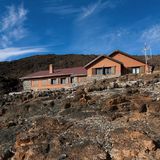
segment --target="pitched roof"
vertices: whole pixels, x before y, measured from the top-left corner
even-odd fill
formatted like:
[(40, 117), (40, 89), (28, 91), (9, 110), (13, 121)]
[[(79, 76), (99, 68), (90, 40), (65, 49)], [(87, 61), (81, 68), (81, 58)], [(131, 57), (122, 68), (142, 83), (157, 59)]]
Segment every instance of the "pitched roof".
[(119, 50), (117, 50), (113, 51), (110, 55), (109, 53), (109, 57), (111, 57), (112, 58), (115, 54), (120, 53), (123, 55), (133, 59), (140, 62), (145, 64), (146, 63), (142, 60), (138, 60), (140, 59), (133, 57), (135, 56), (132, 56), (127, 53), (123, 52)]
[(51, 77), (66, 76), (73, 76), (80, 75), (78, 76), (82, 75), (86, 75), (87, 73), (86, 69), (83, 67), (76, 67), (74, 68), (69, 68), (59, 69), (55, 69), (53, 73), (49, 73), (49, 70), (41, 71), (33, 73), (19, 79), (25, 80), (23, 79), (29, 79), (44, 78)]
[(90, 62), (84, 66), (86, 68), (95, 62), (102, 58), (106, 58), (117, 63), (122, 64), (123, 64), (123, 63), (108, 56), (104, 55), (102, 55), (98, 56), (98, 57), (94, 59)]

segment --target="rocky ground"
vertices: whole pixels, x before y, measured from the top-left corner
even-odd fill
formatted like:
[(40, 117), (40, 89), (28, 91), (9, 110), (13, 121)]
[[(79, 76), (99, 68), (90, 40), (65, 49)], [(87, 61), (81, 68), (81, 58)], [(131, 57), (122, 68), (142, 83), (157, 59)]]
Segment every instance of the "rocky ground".
[(50, 91), (33, 93), (23, 93), (15, 95), (2, 95), (0, 102), (0, 160), (6, 160), (10, 159), (15, 160), (159, 160), (160, 158), (160, 74), (156, 74), (143, 76), (126, 76), (115, 79), (96, 81), (90, 84), (72, 90)]

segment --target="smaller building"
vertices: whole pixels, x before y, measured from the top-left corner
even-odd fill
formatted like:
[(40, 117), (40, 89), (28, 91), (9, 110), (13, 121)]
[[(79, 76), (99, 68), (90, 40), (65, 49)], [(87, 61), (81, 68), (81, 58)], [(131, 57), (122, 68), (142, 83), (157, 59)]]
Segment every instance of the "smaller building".
[(83, 80), (84, 79), (82, 78), (87, 76), (86, 71), (87, 70), (83, 67), (68, 68), (62, 69), (54, 69), (52, 65), (49, 65), (49, 70), (44, 71), (40, 71), (26, 76), (21, 78), (20, 78), (23, 82), (23, 86), (24, 90), (41, 90), (52, 89), (69, 88), (75, 86)]
[(122, 66), (122, 70), (121, 74), (130, 74), (128, 73), (137, 74), (141, 74), (148, 73), (149, 71), (149, 67), (150, 66), (146, 65), (146, 63), (141, 60), (138, 59), (128, 54), (118, 50), (113, 52), (108, 56), (111, 57), (111, 58), (119, 61), (123, 64)]
[(87, 76), (89, 77), (102, 76), (109, 76), (113, 75), (118, 76), (126, 74), (143, 74), (148, 72), (149, 68), (149, 66), (145, 64), (146, 63), (142, 61), (137, 59), (130, 55), (121, 51), (117, 50), (118, 51), (115, 51), (108, 56), (104, 55), (102, 55), (98, 57), (92, 61), (88, 63), (85, 67), (87, 71)]

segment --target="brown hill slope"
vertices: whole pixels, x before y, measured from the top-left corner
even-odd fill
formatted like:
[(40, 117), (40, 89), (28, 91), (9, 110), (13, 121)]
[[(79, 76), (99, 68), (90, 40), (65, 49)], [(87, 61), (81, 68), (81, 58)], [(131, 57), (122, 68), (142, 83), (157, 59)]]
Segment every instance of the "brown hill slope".
[(20, 89), (21, 89), (21, 83), (17, 80), (21, 77), (30, 73), (35, 72), (41, 70), (45, 70), (47, 69), (49, 64), (53, 64), (55, 67), (56, 68), (75, 67), (76, 66), (83, 66), (96, 57), (96, 55), (73, 55), (69, 54), (71, 55), (41, 55), (33, 56), (18, 60), (9, 62), (0, 62), (0, 94), (9, 93), (7, 92), (16, 91)]
[(0, 100), (0, 160), (38, 160), (36, 159), (44, 160), (116, 160), (160, 160), (160, 78), (160, 74), (152, 74), (142, 76), (132, 75), (116, 78), (97, 81), (74, 90), (62, 91), (54, 91), (23, 93), (24, 94), (3, 96)]
[(54, 55), (41, 55), (33, 56), (26, 58), (14, 61), (8, 62), (1, 62), (0, 65), (1, 76), (7, 77), (18, 78), (25, 75), (29, 73), (35, 72), (40, 70), (44, 70), (47, 69), (49, 64), (53, 64), (55, 67), (56, 68), (75, 67), (76, 66), (83, 66), (90, 61), (96, 57), (96, 55), (71, 55), (73, 54), (65, 55), (56, 55), (52, 54)]
[[(33, 56), (14, 61), (8, 62), (0, 62), (0, 83), (1, 83), (0, 87), (1, 93), (3, 90), (3, 94), (5, 90), (5, 92), (13, 91), (12, 84), (14, 84), (14, 89), (19, 87), (16, 86), (20, 84), (17, 81), (20, 77), (36, 71), (43, 70), (47, 69), (49, 64), (53, 64), (55, 68), (75, 67), (76, 66), (83, 66), (98, 56), (93, 54), (89, 55), (78, 55), (74, 54), (62, 55), (49, 54), (51, 55), (41, 55)], [(153, 56), (153, 58), (154, 59), (150, 60), (150, 63), (156, 66), (156, 69), (160, 69), (160, 55), (156, 55), (158, 56)], [(144, 56), (134, 56), (142, 60), (144, 60)], [(14, 81), (15, 83), (12, 82)]]
[[(66, 55), (57, 55), (52, 54), (48, 55), (41, 55), (33, 56), (18, 60), (9, 62), (0, 62), (0, 76), (11, 78), (18, 78), (27, 74), (41, 70), (43, 70), (47, 69), (49, 64), (53, 64), (55, 67), (56, 68), (61, 68), (70, 67), (83, 66), (98, 56), (96, 55), (76, 55), (72, 54)], [(160, 69), (160, 55), (157, 55), (152, 57), (154, 58), (148, 62), (151, 62), (149, 63), (155, 65), (157, 69)], [(144, 56), (134, 56), (137, 57), (139, 59), (144, 60)]]
[[(156, 70), (160, 70), (160, 55), (155, 55), (151, 58), (153, 59), (149, 59), (149, 63), (150, 65), (154, 65)], [(141, 60), (145, 61), (145, 57), (143, 56), (134, 56), (137, 58)]]

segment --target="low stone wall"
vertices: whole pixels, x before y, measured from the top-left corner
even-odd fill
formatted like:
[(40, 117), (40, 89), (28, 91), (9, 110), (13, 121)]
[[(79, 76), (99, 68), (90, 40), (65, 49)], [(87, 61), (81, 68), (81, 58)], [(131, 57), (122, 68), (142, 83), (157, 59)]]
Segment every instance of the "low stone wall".
[(83, 85), (89, 83), (91, 83), (96, 80), (100, 80), (114, 78), (122, 76), (120, 75), (102, 75), (100, 76), (94, 76), (84, 77), (82, 81), (81, 79), (81, 82), (77, 84), (74, 84), (78, 86), (80, 85)]
[(26, 90), (31, 90), (31, 81), (30, 80), (27, 80), (23, 81), (23, 90), (28, 91)]

